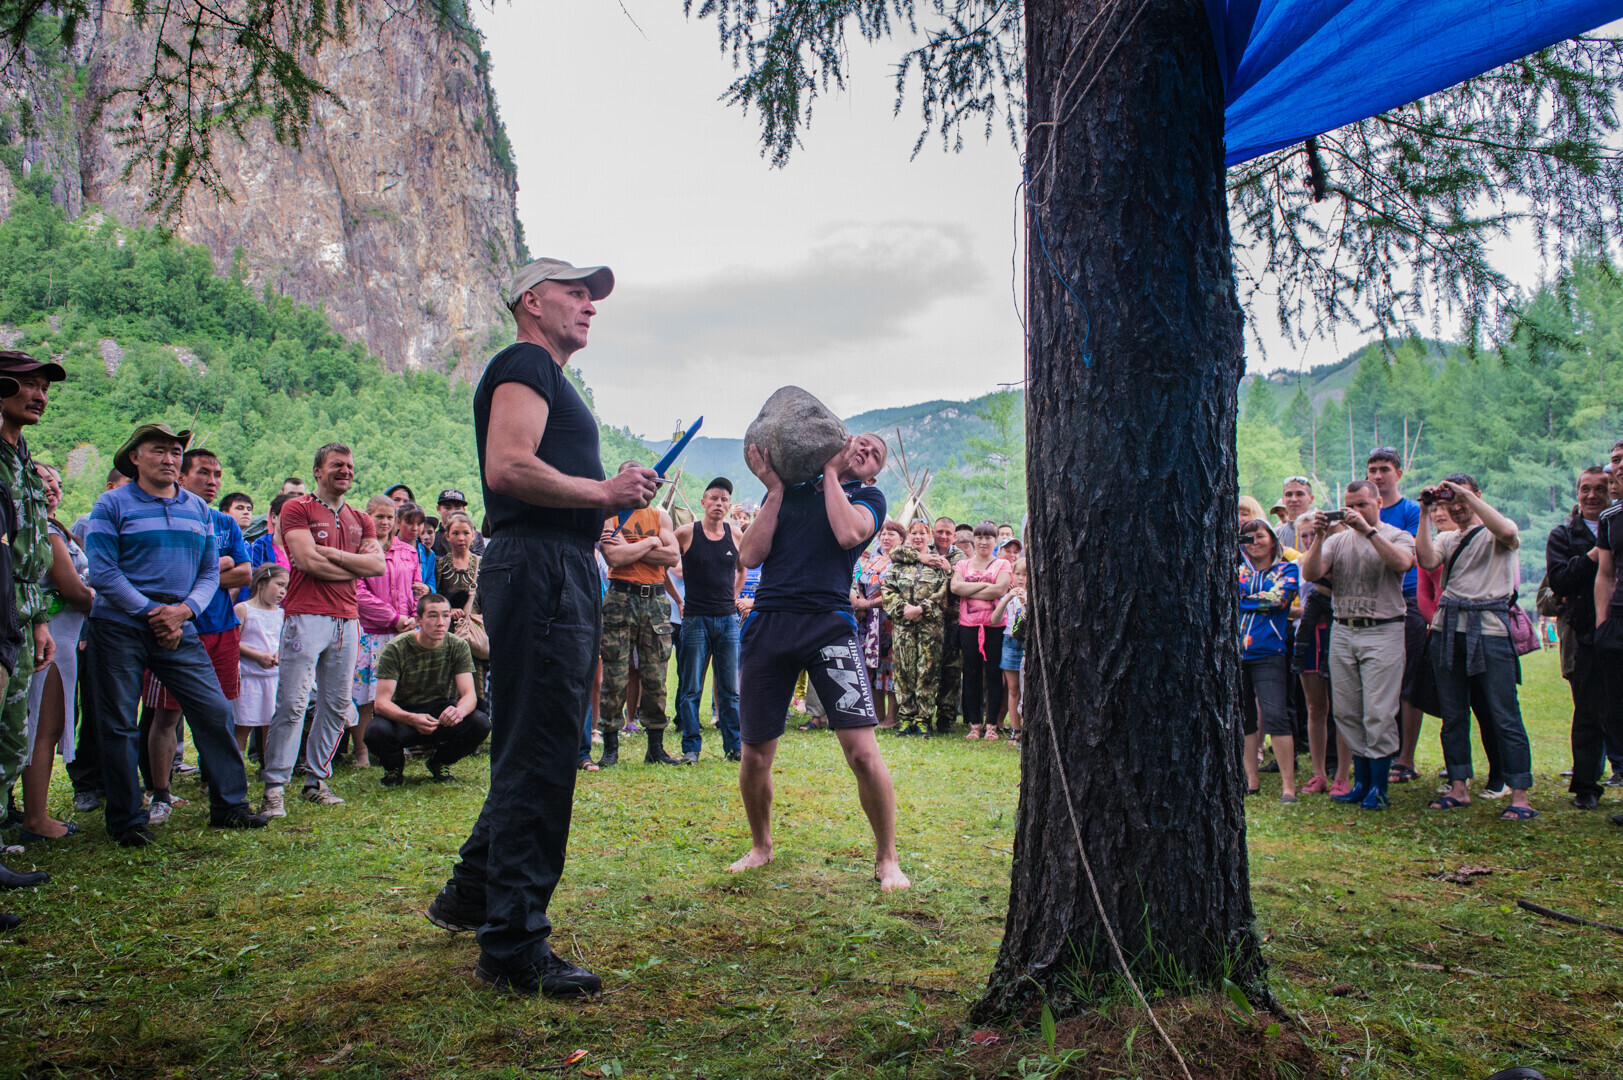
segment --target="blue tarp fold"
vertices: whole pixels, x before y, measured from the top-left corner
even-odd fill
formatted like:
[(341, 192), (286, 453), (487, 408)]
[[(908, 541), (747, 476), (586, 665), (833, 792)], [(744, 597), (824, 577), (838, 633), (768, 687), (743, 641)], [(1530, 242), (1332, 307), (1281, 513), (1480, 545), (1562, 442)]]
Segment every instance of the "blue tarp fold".
[(1233, 165), (1431, 94), (1510, 61), (1623, 17), (1622, 0), (1223, 0), (1205, 0), (1226, 87), (1226, 163)]

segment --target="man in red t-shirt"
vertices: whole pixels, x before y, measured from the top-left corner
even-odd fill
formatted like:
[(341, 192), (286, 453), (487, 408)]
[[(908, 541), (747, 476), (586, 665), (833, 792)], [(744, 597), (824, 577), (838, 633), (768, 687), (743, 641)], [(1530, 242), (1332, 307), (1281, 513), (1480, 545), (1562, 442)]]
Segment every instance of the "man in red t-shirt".
[(296, 497), (284, 505), (278, 522), (282, 543), (292, 565), (289, 587), (282, 603), (285, 616), (279, 653), (277, 710), (265, 738), (263, 815), (285, 817), (284, 786), (290, 780), (298, 751), (303, 720), (314, 684), (319, 700), (306, 745), (306, 778), (302, 798), (323, 805), (340, 805), (344, 802), (328, 788), (332, 759), (346, 727), (358, 722), (351, 694), (358, 642), (358, 610), (355, 580), (384, 574), (384, 558), (371, 517), (344, 503), (344, 496), (353, 482), (354, 466), (350, 449), (333, 442), (315, 452), (315, 493)]

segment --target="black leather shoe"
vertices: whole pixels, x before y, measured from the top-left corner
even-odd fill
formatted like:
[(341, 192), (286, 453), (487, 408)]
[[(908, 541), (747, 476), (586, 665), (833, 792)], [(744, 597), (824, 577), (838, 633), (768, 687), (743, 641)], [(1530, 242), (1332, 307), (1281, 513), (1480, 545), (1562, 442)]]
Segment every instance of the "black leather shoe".
[(454, 782), (455, 778), (448, 770), (448, 766), (440, 761), (437, 754), (429, 757), (425, 764), (430, 774), (432, 781), (438, 783), (445, 783)]
[(474, 972), (476, 980), (497, 991), (529, 996), (543, 995), (556, 998), (574, 998), (601, 992), (602, 982), (599, 976), (555, 954), (549, 948), (539, 964), (526, 970), (516, 971), (497, 965), (481, 953)]
[(49, 881), (49, 874), (43, 871), (16, 872), (0, 863), (0, 888), (16, 889), (35, 886)]
[(0, 912), (0, 931), (5, 931), (13, 929), (20, 925), (21, 920), (19, 916), (9, 912)]
[(599, 763), (600, 769), (618, 765), (619, 732), (612, 730), (603, 731), (603, 750)]
[(157, 844), (157, 838), (145, 824), (139, 824), (132, 827), (118, 837), (118, 842), (121, 846), (129, 848), (138, 848)]
[(425, 917), (433, 924), (442, 929), (453, 932), (475, 932), (486, 922), (486, 911), (484, 905), (462, 902), (448, 887), (440, 892), (425, 911)]
[(218, 829), (245, 829), (264, 828), (269, 824), (270, 818), (264, 815), (253, 813), (247, 803), (231, 806), (223, 818), (211, 819), (210, 827)]
[(1585, 792), (1579, 794), (1574, 797), (1573, 802), (1574, 807), (1581, 810), (1595, 810), (1599, 808), (1599, 800), (1597, 795), (1589, 792)]

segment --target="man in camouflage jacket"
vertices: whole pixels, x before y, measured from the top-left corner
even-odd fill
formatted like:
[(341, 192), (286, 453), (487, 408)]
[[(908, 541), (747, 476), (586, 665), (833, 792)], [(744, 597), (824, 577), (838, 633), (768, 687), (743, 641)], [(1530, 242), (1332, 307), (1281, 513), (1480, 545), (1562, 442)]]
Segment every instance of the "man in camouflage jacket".
[(16, 527), (10, 546), (15, 582), (18, 620), (26, 639), (6, 688), (4, 704), (0, 711), (0, 785), (4, 785), (10, 809), (10, 789), (24, 761), (29, 684), (34, 670), (52, 663), (56, 650), (48, 629), (49, 619), (40, 582), (52, 563), (45, 487), (35, 468), (22, 430), (41, 421), (52, 382), (63, 380), (66, 372), (56, 363), (38, 361), (25, 352), (0, 351), (0, 375), (17, 380), (19, 391), (0, 400), (0, 478), (11, 491)]
[(881, 589), (882, 606), (892, 622), (892, 663), (899, 735), (926, 735), (935, 712), (945, 638), (945, 614), (950, 593), (951, 563), (929, 551), (932, 536), (926, 523), (916, 520), (910, 527), (908, 543), (894, 549)]

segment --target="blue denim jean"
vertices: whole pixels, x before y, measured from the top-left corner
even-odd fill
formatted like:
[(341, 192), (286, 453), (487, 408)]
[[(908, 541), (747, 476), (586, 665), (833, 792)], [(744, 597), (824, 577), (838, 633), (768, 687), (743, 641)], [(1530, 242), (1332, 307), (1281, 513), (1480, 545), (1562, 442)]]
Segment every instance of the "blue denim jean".
[(706, 665), (712, 666), (713, 688), (724, 754), (742, 750), (739, 729), (739, 621), (731, 614), (719, 616), (686, 616), (678, 654), (678, 684), (677, 715), (682, 737), (682, 753), (698, 753), (703, 746), (699, 711)]
[(101, 618), (88, 619), (86, 654), (83, 661), (93, 686), (107, 805), (105, 820), (109, 834), (116, 839), (132, 827), (148, 821), (138, 772), (139, 740), (138, 713), (143, 670), (148, 668), (179, 702), (190, 727), (203, 775), (209, 779), (211, 822), (222, 822), (232, 807), (247, 804), (247, 785), (243, 760), (234, 738), (231, 710), (221, 690), (213, 666), (198, 636), (189, 630), (174, 651), (161, 647), (152, 631)]
[(1470, 717), (1474, 704), (1481, 724), (1491, 724), (1503, 781), (1512, 790), (1529, 790), (1533, 785), (1529, 742), (1520, 712), (1518, 694), (1519, 665), (1509, 637), (1482, 634), (1480, 644), (1486, 663), (1486, 671), (1474, 676), (1467, 675), (1466, 640), (1464, 633), (1455, 633), (1453, 662), (1445, 667), (1442, 662), (1441, 635), (1433, 633), (1430, 650), (1443, 722), (1440, 737), (1450, 780), (1468, 780), (1475, 775), (1471, 764)]

